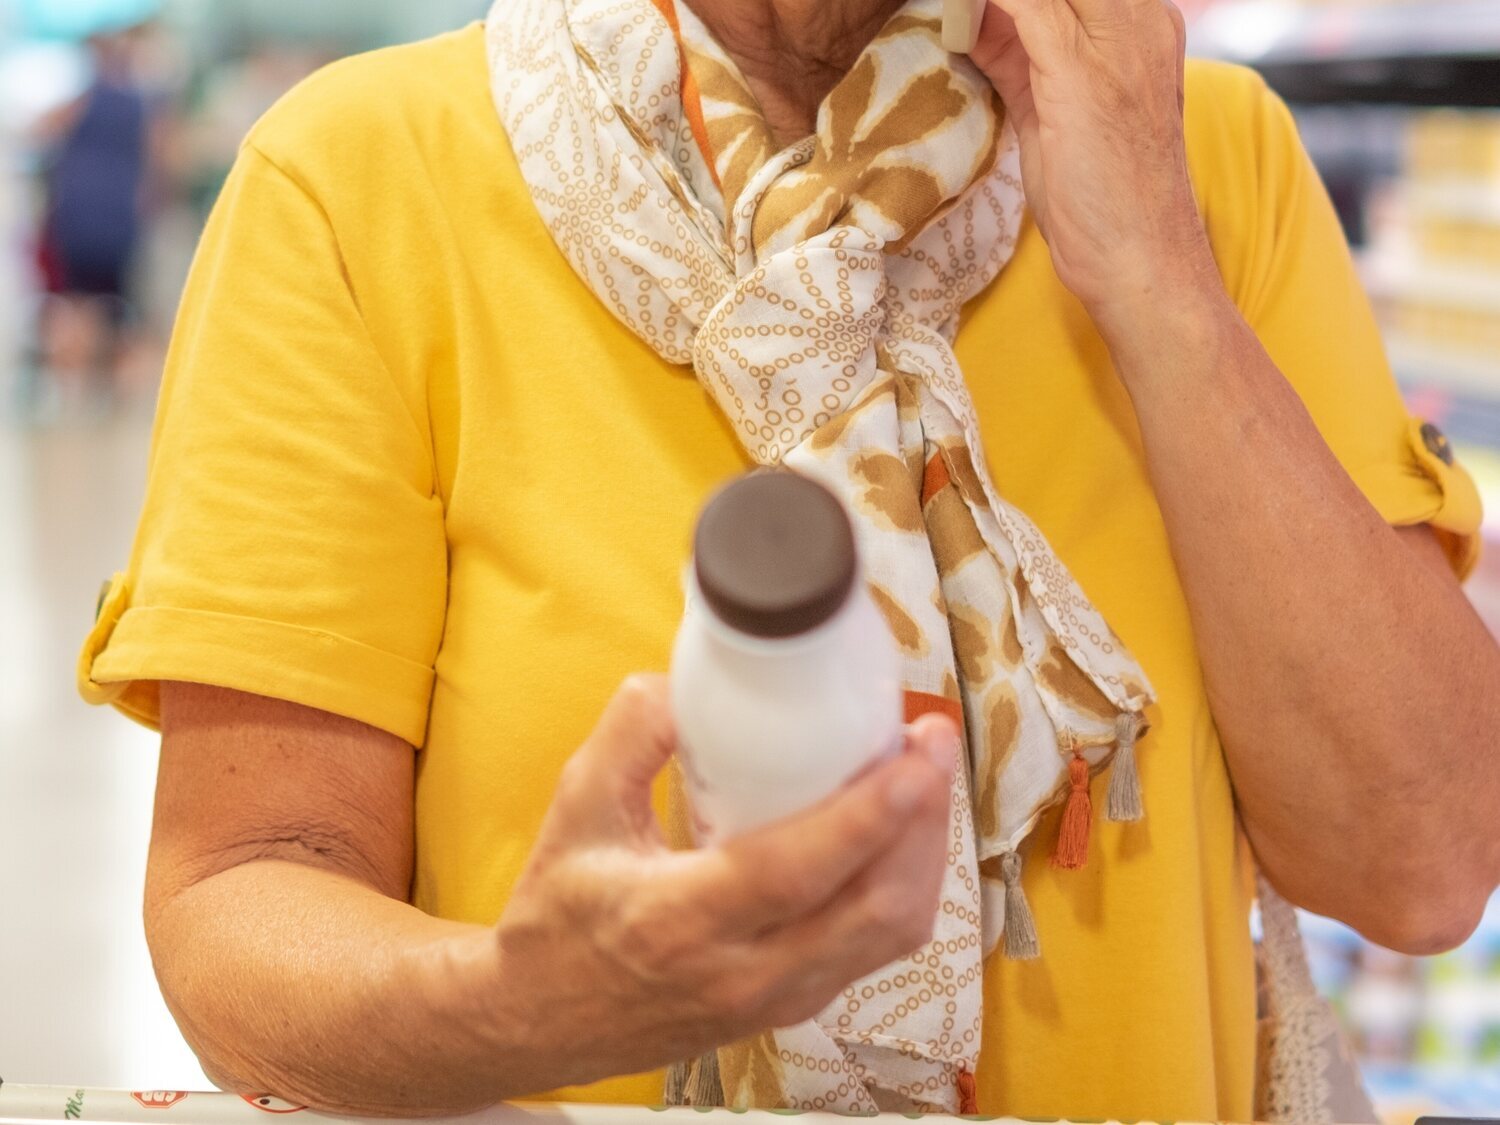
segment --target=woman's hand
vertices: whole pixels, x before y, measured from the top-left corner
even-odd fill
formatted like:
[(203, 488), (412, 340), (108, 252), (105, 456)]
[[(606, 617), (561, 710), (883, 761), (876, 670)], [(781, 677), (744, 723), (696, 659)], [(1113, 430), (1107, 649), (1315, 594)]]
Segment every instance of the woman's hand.
[(676, 745), (663, 678), (636, 676), (612, 700), (594, 733), (568, 764), (530, 861), (498, 925), (498, 977), (490, 994), (503, 1025), (525, 1029), (526, 1049), (550, 1060), (572, 1059), (571, 1083), (657, 1068), (761, 1031), (811, 1019), (851, 983), (924, 945), (932, 933), (946, 861), (950, 788), (958, 736), (948, 719), (928, 718), (910, 727), (905, 754), (872, 770), (809, 812), (711, 848), (682, 852), (668, 849), (651, 808), (651, 787)]
[(629, 680), (566, 768), (532, 854), (497, 927), (435, 918), (405, 902), (412, 883), (415, 756), (398, 738), (362, 723), (283, 701), (198, 685), (163, 683), (163, 746), (147, 887), (146, 928), (164, 995), (208, 1073), (228, 1090), (272, 1094), (331, 1113), (364, 1116), (453, 1115), (574, 1083), (649, 1070), (767, 1028), (811, 1017), (852, 981), (921, 945), (932, 930), (946, 859), (949, 793), (958, 734), (946, 719), (928, 719), (910, 728), (906, 753), (866, 774), (812, 811), (718, 847), (674, 854), (664, 846), (650, 804), (651, 786), (675, 745), (663, 680)]
[(1060, 279), (1084, 304), (1108, 340), (1161, 302), (1222, 289), (1189, 179), (1183, 131), (1184, 22), (1177, 8), (1165, 0), (991, 0), (973, 60), (994, 83), (1018, 131), (1027, 201), (1049, 247)]

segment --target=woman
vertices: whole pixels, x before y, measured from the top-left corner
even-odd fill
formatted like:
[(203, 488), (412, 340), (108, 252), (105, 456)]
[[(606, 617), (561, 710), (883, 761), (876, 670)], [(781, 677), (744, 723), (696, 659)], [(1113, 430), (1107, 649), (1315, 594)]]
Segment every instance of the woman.
[(40, 260), (49, 297), (41, 312), (43, 365), (70, 379), (100, 371), (113, 380), (121, 354), (129, 275), (141, 233), (143, 192), (148, 169), (150, 121), (146, 97), (133, 75), (129, 33), (99, 34), (88, 41), (95, 74), (89, 87), (78, 100), (59, 112), (43, 131), (56, 134), (45, 177), (46, 199), (40, 243)]
[[(1158, 1119), (1249, 1119), (1254, 1089), (1254, 979), (1247, 923), (1253, 861), (1289, 897), (1397, 948), (1428, 953), (1463, 940), (1496, 882), (1500, 848), (1483, 826), (1500, 784), (1493, 741), (1500, 659), (1453, 578), (1472, 563), (1478, 499), (1437, 433), (1404, 414), (1335, 222), (1283, 107), (1244, 71), (1184, 63), (1181, 21), (1157, 0), (993, 0), (972, 63), (939, 52), (933, 0), (502, 0), (487, 26), (336, 65), (302, 86), (254, 130), (206, 234), (168, 366), (146, 510), (129, 570), (109, 589), (83, 659), (84, 691), (165, 731), (145, 917), (164, 994), (214, 1080), (346, 1112), (442, 1112), (525, 1095), (659, 1103), (667, 1065), (721, 1049), (689, 1073), (697, 1100)], [(628, 673), (664, 666), (681, 607), (677, 580), (694, 513), (712, 486), (751, 464), (786, 461), (839, 479), (909, 660), (910, 751), (805, 816), (712, 850), (668, 851), (651, 804), (673, 737), (660, 679)], [(1139, 776), (1149, 820), (1090, 825), (1090, 765), (1018, 853), (991, 849), (1000, 758), (1046, 724), (1025, 700), (1088, 703), (1102, 724), (1145, 718)], [(974, 841), (1018, 939), (1023, 889), (1043, 956), (980, 958), (997, 928), (977, 911)], [(860, 1031), (862, 979), (894, 961), (911, 996), (881, 1029)], [(975, 690), (1003, 667), (1030, 695)], [(983, 597), (960, 602), (968, 564)]]

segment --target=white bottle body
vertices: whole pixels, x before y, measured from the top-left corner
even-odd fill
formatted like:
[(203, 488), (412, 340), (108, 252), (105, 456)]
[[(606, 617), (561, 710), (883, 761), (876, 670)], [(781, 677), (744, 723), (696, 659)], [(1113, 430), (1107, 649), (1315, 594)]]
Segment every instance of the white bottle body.
[(903, 735), (903, 706), (900, 659), (888, 627), (861, 581), (833, 617), (813, 630), (790, 638), (765, 639), (735, 630), (716, 617), (690, 579), (686, 611), (674, 648), (670, 680), (682, 772), (700, 843), (718, 842), (806, 809), (833, 793), (874, 762), (899, 752)]

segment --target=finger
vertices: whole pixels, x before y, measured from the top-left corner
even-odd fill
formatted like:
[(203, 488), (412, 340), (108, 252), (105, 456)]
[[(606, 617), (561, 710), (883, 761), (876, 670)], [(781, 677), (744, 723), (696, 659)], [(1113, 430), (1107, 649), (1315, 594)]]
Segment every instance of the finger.
[(606, 706), (593, 732), (564, 768), (554, 805), (568, 821), (568, 831), (579, 838), (617, 838), (627, 832), (653, 831), (656, 823), (651, 801), (652, 786), (677, 745), (666, 677), (641, 674), (626, 679)]
[(768, 949), (784, 951), (793, 964), (824, 965), (837, 972), (853, 972), (852, 980), (908, 954), (930, 940), (948, 858), (950, 819), (947, 807), (933, 807), (908, 825), (898, 844), (886, 852), (869, 869), (818, 912), (772, 932), (765, 940)]
[(947, 803), (957, 751), (952, 726), (940, 720), (920, 726), (917, 736), (920, 752), (906, 753), (876, 768), (807, 812), (747, 834), (699, 854), (687, 895), (713, 909), (721, 938), (750, 938), (818, 909), (900, 838), (909, 819)]
[(909, 753), (918, 753), (926, 756), (941, 773), (951, 778), (960, 744), (961, 734), (957, 724), (948, 716), (937, 713), (929, 713), (918, 718), (906, 729), (905, 750)]
[(1140, 14), (1154, 16), (1154, 10), (1162, 0), (1066, 0), (1067, 5), (1072, 9), (1082, 26), (1089, 32), (1132, 25)]
[[(1083, 30), (1076, 15), (1068, 5), (1057, 0), (988, 0), (991, 6), (1008, 16), (1016, 35), (1035, 69), (1043, 75), (1051, 76), (1066, 72), (1077, 53), (1077, 44)], [(993, 21), (993, 13), (986, 12), (986, 25)]]
[(1103, 27), (1118, 26), (1129, 22), (1130, 18), (1131, 0), (1066, 0), (1067, 5), (1071, 8), (1080, 23), (1090, 32)]
[(1014, 22), (1009, 15), (997, 8), (991, 8), (979, 41), (970, 57), (992, 83), (1012, 120), (1018, 120), (1020, 116), (1035, 112), (1030, 86), (1031, 61), (1019, 39)]
[(1176, 73), (1179, 115), (1185, 111), (1185, 79), (1187, 32), (1185, 16), (1179, 6), (1170, 0), (1162, 0), (1174, 32)]
[[(971, 57), (994, 85), (1005, 107), (1007, 120), (1016, 131), (1020, 144), (1023, 181), (1032, 192), (1040, 183), (1040, 124), (1032, 88), (1032, 62), (1017, 34), (1014, 22), (1008, 14), (993, 7), (980, 43)], [(1038, 193), (1033, 206), (1038, 205), (1043, 197)]]
[(1014, 21), (1009, 15), (993, 3), (987, 4), (978, 39), (970, 57), (983, 68), (1004, 52), (1020, 47)]
[(764, 969), (772, 974), (767, 1011), (762, 1016), (772, 1026), (784, 1026), (815, 1014), (848, 985), (914, 952), (930, 941), (948, 862), (950, 811), (946, 802), (927, 809), (908, 823), (899, 841), (821, 910), (769, 933), (755, 944), (765, 958)]

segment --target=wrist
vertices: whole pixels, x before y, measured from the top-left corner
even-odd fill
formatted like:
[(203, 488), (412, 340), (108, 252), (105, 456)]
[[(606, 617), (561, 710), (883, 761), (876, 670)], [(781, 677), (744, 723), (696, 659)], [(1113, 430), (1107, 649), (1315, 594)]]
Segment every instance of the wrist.
[(1132, 395), (1154, 388), (1181, 375), (1191, 375), (1206, 365), (1213, 366), (1246, 327), (1241, 314), (1225, 290), (1216, 269), (1188, 268), (1155, 274), (1150, 280), (1119, 289), (1111, 299), (1097, 303), (1088, 310), (1108, 349), (1120, 378)]

